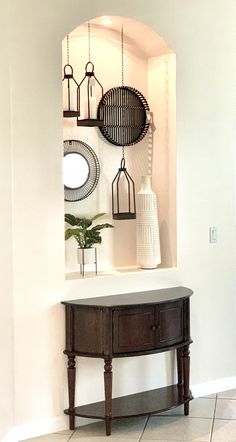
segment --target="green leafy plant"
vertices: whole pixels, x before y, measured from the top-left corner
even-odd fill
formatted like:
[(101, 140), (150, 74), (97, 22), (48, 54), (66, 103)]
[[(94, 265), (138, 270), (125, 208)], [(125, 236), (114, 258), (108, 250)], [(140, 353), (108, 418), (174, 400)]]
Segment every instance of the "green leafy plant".
[(67, 228), (65, 232), (65, 241), (72, 237), (74, 237), (78, 244), (79, 248), (91, 248), (95, 244), (100, 244), (102, 241), (101, 230), (107, 228), (111, 228), (115, 227), (108, 223), (100, 224), (93, 226), (92, 227), (92, 223), (98, 218), (102, 217), (106, 213), (99, 213), (91, 218), (79, 218), (71, 214), (65, 214), (65, 222), (76, 228)]

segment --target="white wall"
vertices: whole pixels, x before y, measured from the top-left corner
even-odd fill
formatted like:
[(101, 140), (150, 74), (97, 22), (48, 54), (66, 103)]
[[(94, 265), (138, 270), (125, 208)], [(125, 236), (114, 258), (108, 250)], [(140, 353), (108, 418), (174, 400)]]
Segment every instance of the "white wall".
[[(192, 332), (193, 338), (191, 380), (194, 385), (236, 375), (235, 299), (234, 286), (235, 275), (234, 254), (234, 185), (235, 143), (234, 122), (235, 90), (233, 86), (236, 75), (234, 63), (236, 42), (233, 35), (236, 4), (234, 0), (177, 0), (150, 0), (148, 5), (141, 1), (120, 1), (102, 0), (98, 2), (55, 0), (45, 3), (32, 4), (29, 0), (13, 0), (10, 21), (11, 43), (13, 151), (14, 185), (13, 190), (14, 236), (15, 384), (15, 424), (21, 424), (60, 415), (65, 404), (65, 362), (62, 353), (64, 342), (63, 308), (58, 304), (65, 296), (64, 286), (63, 191), (61, 166), (62, 154), (61, 83), (61, 41), (68, 32), (89, 18), (105, 14), (133, 16), (151, 26), (168, 41), (177, 55), (177, 171), (178, 193), (177, 203), (178, 225), (178, 275), (182, 283), (194, 289), (195, 293), (192, 299)], [(211, 246), (208, 241), (209, 225), (217, 225), (219, 232), (219, 242)], [(85, 286), (78, 283), (77, 296), (89, 295)], [(118, 362), (123, 373), (129, 369), (129, 361)], [(139, 379), (138, 390), (147, 385)], [(1, 85), (5, 78), (5, 71), (1, 69)], [(154, 385), (159, 381), (154, 377), (150, 382)], [(139, 370), (138, 360), (134, 364), (133, 368)], [(9, 169), (9, 157), (4, 164)], [(119, 381), (122, 389), (122, 375)], [(8, 263), (8, 275), (11, 267)]]
[(0, 193), (1, 209), (0, 232), (0, 266), (1, 270), (0, 287), (0, 297), (1, 301), (0, 318), (0, 344), (1, 352), (0, 375), (0, 439), (13, 426), (13, 315), (12, 292), (12, 198), (11, 177), (12, 173), (11, 169), (10, 102), (9, 71), (8, 36), (8, 18), (7, 1), (2, 1), (0, 5), (0, 42), (1, 64), (0, 101)]

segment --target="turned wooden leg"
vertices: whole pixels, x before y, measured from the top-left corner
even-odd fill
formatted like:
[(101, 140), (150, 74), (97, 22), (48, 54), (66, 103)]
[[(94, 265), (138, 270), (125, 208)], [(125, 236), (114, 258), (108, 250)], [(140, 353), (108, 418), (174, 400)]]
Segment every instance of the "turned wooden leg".
[(111, 428), (112, 408), (112, 359), (108, 358), (110, 359), (104, 359), (104, 379), (105, 399), (105, 418), (106, 434), (108, 437), (111, 433)]
[[(72, 356), (68, 355), (68, 366), (67, 370), (68, 378), (68, 386), (69, 406), (69, 412), (70, 412), (74, 413), (75, 399), (75, 383), (76, 375), (75, 360), (75, 356)], [(70, 414), (69, 418), (70, 426), (70, 430), (74, 430), (75, 428), (75, 416)]]
[(182, 347), (177, 349), (177, 364), (178, 382), (178, 387), (181, 389), (183, 386), (183, 351)]
[(189, 414), (189, 404), (190, 396), (189, 387), (190, 367), (190, 356), (189, 346), (185, 346), (184, 348), (183, 346), (183, 366), (184, 386), (184, 400), (188, 400), (184, 405), (184, 414), (187, 415)]

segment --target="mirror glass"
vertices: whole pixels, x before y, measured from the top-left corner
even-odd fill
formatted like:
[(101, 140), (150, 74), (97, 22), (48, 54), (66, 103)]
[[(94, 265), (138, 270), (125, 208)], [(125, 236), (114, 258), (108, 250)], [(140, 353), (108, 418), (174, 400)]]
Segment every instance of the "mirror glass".
[(72, 152), (65, 155), (64, 154), (63, 165), (64, 184), (67, 188), (74, 189), (78, 188), (84, 185), (88, 179), (89, 175), (89, 166), (87, 161), (80, 153)]

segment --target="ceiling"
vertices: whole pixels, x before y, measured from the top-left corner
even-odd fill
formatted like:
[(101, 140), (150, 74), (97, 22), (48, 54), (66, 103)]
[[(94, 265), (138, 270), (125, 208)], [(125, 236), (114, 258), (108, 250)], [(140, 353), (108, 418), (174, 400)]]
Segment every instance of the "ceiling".
[[(95, 34), (117, 42), (121, 42), (121, 27), (123, 24), (124, 40), (124, 46), (126, 47), (135, 48), (143, 57), (148, 58), (162, 55), (174, 52), (165, 40), (151, 28), (147, 26), (143, 23), (127, 17), (113, 16), (111, 17), (99, 17), (90, 21), (90, 27), (91, 35)], [(87, 34), (88, 30), (87, 23), (79, 26), (70, 33), (70, 38), (75, 38)], [(106, 18), (112, 19), (112, 23), (108, 25), (104, 25), (102, 21)]]

